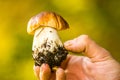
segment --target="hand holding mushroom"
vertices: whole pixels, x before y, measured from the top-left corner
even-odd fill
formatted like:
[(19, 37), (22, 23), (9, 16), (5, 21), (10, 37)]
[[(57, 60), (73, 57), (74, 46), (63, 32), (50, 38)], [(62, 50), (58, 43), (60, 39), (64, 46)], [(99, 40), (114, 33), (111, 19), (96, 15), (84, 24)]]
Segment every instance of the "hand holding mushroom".
[[(28, 33), (32, 34), (35, 33), (34, 39), (33, 42), (33, 47), (32, 49), (34, 53), (33, 52), (33, 57), (35, 61), (34, 71), (36, 76), (38, 79), (39, 80), (120, 80), (120, 63), (118, 62), (114, 59), (113, 58), (108, 51), (98, 45), (86, 35), (82, 35), (79, 37), (69, 41), (68, 40), (65, 44), (64, 42), (64, 47), (60, 40), (56, 30), (64, 29), (68, 28), (68, 24), (59, 16), (54, 13), (48, 12), (43, 12), (43, 13), (36, 16), (32, 18), (31, 19), (28, 25), (28, 30), (27, 28)], [(67, 52), (68, 54), (67, 50), (77, 53), (81, 53), (81, 52), (85, 54), (85, 56), (81, 56), (69, 55), (66, 59)], [(55, 72), (51, 72), (51, 70), (56, 66), (60, 66)], [(57, 28), (58, 29), (54, 28), (51, 27), (56, 26)], [(60, 63), (64, 60), (65, 60), (62, 64)], [(62, 24), (58, 23), (62, 21)], [(47, 15), (45, 14), (49, 14), (49, 16)], [(54, 23), (58, 22), (57, 23), (57, 24)], [(61, 27), (64, 26), (63, 28)], [(59, 53), (60, 51), (60, 55)]]
[(70, 40), (64, 43), (65, 48), (70, 51), (73, 52), (80, 54), (81, 51), (83, 53), (87, 56), (80, 56), (70, 55), (69, 54), (63, 66), (62, 64), (60, 69), (59, 67), (56, 72), (56, 76), (54, 75), (55, 73), (52, 73), (51, 74), (49, 66), (45, 64), (40, 67), (36, 66), (35, 68), (34, 66), (34, 71), (36, 75), (39, 79), (40, 80), (120, 80), (120, 63), (118, 62), (114, 59), (113, 58), (108, 51), (98, 45), (86, 35), (81, 35), (81, 36), (72, 40)]

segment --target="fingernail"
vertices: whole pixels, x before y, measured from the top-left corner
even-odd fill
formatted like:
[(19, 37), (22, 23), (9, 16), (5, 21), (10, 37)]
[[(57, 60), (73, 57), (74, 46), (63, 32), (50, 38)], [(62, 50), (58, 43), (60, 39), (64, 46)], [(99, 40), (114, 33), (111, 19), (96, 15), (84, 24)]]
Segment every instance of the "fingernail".
[(64, 44), (64, 46), (71, 46), (72, 45), (71, 41), (66, 41)]
[(40, 68), (39, 66), (34, 66), (33, 69), (34, 71), (39, 72)]
[(37, 78), (39, 78), (40, 67), (38, 66), (34, 66), (33, 69), (34, 69), (34, 73)]
[(60, 68), (58, 68), (56, 72), (57, 74), (62, 72), (64, 71)]
[(40, 72), (40, 80), (48, 80), (50, 76), (51, 72), (49, 67), (48, 64), (42, 64)]
[(41, 65), (41, 71), (45, 70), (45, 69), (47, 65), (45, 63)]
[(50, 70), (49, 65), (44, 63), (43, 65), (42, 63), (40, 70), (41, 68), (41, 72), (45, 72), (47, 70), (51, 71)]

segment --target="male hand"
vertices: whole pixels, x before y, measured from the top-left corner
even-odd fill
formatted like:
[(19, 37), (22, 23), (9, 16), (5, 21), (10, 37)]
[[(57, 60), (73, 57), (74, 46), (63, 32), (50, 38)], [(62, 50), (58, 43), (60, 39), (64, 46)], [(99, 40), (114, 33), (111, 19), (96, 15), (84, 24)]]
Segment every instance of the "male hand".
[(86, 35), (81, 35), (83, 36), (79, 36), (79, 37), (72, 40), (67, 41), (64, 45), (66, 49), (77, 54), (81, 54), (81, 53), (85, 55), (86, 56), (82, 56), (68, 55), (67, 59), (62, 63), (61, 68), (58, 68), (56, 72), (52, 73), (51, 72), (49, 66), (46, 64), (44, 64), (40, 67), (36, 66), (34, 67), (34, 71), (39, 80), (120, 80), (120, 64), (114, 59), (113, 58), (108, 51), (98, 45), (93, 41)]

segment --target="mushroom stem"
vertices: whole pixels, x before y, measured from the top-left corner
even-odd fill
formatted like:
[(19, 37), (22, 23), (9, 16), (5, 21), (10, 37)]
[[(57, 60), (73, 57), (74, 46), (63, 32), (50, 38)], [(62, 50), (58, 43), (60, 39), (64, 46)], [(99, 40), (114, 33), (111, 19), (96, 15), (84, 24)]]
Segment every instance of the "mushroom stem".
[(39, 52), (43, 52), (43, 50), (46, 50), (44, 49), (51, 51), (49, 52), (53, 52), (54, 51), (54, 47), (58, 47), (59, 44), (59, 46), (63, 46), (63, 45), (60, 39), (56, 30), (56, 29), (49, 27), (45, 27), (43, 28), (39, 28), (39, 29), (35, 31), (35, 35), (34, 36), (32, 50), (35, 51), (38, 47)]
[[(35, 60), (35, 64), (41, 66), (42, 63), (46, 63), (50, 65), (50, 67), (54, 67), (55, 64), (58, 64), (55, 66), (60, 66), (60, 62), (66, 58), (67, 52), (64, 48), (62, 43), (60, 39), (56, 30), (56, 29), (49, 27), (44, 27), (37, 29), (35, 32), (33, 43), (32, 50), (34, 51), (33, 58)], [(52, 62), (49, 61), (52, 60)]]

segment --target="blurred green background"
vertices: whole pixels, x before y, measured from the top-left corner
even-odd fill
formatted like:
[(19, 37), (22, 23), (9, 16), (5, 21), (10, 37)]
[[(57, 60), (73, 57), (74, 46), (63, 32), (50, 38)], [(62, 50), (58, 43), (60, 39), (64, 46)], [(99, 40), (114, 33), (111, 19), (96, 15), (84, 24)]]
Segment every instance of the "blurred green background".
[(27, 34), (26, 29), (28, 20), (33, 16), (37, 14), (42, 11), (53, 11), (59, 14), (65, 18), (69, 24), (70, 25), (70, 29), (64, 31), (60, 31), (59, 33), (63, 42), (67, 40), (72, 39), (82, 34), (87, 34), (94, 40), (99, 44), (111, 52), (111, 53), (116, 60), (120, 62), (120, 0), (0, 0), (0, 80), (35, 80), (36, 78), (34, 77), (33, 68), (33, 61), (31, 53), (32, 42), (33, 36)]

